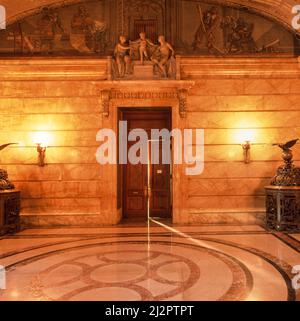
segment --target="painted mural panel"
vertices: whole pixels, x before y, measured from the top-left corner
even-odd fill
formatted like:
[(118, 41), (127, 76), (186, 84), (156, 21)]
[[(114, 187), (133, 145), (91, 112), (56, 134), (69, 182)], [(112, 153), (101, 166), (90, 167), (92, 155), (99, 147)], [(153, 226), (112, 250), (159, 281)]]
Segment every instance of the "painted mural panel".
[(39, 12), (16, 23), (0, 33), (0, 49), (1, 53), (29, 54), (92, 54), (105, 52), (107, 40), (106, 33), (108, 26), (105, 20), (104, 1), (94, 0), (59, 8), (49, 7), (41, 8)]
[(218, 1), (212, 1), (174, 0), (170, 1), (162, 0), (69, 0), (52, 7), (43, 7), (8, 26), (6, 30), (0, 30), (0, 55), (8, 56), (19, 55), (32, 56), (47, 55), (61, 56), (96, 55), (101, 56), (112, 55), (116, 44), (121, 34), (125, 36), (128, 45), (137, 38), (140, 32), (146, 32), (146, 37), (158, 46), (158, 36), (162, 34), (166, 36), (166, 40), (173, 45), (176, 53), (187, 55), (219, 55), (223, 56), (240, 55), (286, 54), (293, 55), (295, 51), (294, 35), (276, 22), (244, 9), (222, 4)]
[(183, 46), (189, 53), (221, 55), (236, 54), (278, 53), (293, 53), (294, 47), (294, 42), (293, 35), (287, 30), (272, 21), (258, 15), (250, 12), (246, 9), (239, 9), (227, 6), (215, 5), (200, 1), (182, 1), (182, 33), (181, 38), (183, 41)]

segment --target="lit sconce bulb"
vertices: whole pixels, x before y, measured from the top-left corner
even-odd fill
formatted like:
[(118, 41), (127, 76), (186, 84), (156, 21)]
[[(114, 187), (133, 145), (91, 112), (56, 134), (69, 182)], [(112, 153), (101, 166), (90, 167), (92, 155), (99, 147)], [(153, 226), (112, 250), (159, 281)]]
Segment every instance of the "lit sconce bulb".
[(41, 144), (37, 144), (38, 160), (38, 164), (40, 167), (44, 167), (45, 165), (45, 161), (46, 151), (47, 147), (42, 147), (42, 145)]
[(248, 129), (242, 129), (244, 130), (240, 130), (238, 134), (239, 135), (239, 139), (241, 143), (243, 149), (244, 161), (245, 164), (249, 164), (251, 161), (251, 152), (250, 154), (251, 148), (251, 142), (253, 142), (255, 134), (254, 130)]
[(48, 133), (44, 132), (38, 132), (34, 134), (34, 142), (37, 146), (38, 158), (38, 164), (40, 167), (44, 167), (45, 165), (46, 150), (49, 145), (50, 141), (50, 137)]
[(251, 145), (250, 141), (244, 141), (246, 142), (242, 144), (243, 151), (244, 155), (244, 162), (245, 164), (249, 164), (251, 161), (251, 155), (250, 151), (251, 149)]

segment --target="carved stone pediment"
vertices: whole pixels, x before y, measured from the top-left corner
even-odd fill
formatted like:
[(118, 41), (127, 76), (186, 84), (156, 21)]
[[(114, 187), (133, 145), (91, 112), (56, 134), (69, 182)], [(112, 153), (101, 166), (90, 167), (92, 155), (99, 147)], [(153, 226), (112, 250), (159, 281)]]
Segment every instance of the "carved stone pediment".
[(140, 100), (161, 101), (165, 104), (168, 100), (174, 102), (175, 99), (179, 106), (180, 118), (186, 118), (188, 92), (194, 85), (193, 81), (172, 80), (170, 81), (135, 81), (105, 82), (99, 91), (102, 103), (102, 115), (109, 118), (110, 109), (110, 105), (113, 100), (131, 100), (136, 101)]

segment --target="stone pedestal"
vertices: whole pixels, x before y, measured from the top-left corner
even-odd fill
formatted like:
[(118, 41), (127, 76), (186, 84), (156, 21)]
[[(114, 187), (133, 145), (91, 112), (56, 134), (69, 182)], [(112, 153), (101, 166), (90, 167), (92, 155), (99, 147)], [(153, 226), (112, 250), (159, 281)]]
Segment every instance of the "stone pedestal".
[(292, 186), (268, 186), (265, 188), (266, 192), (266, 219), (267, 227), (271, 229), (275, 229), (280, 231), (293, 230), (300, 230), (300, 187)]
[(148, 61), (145, 61), (143, 65), (141, 62), (134, 62), (134, 71), (133, 73), (134, 79), (153, 79), (154, 75), (152, 62)]
[(12, 234), (18, 232), (20, 228), (20, 192), (16, 190), (6, 190), (4, 191), (0, 191), (0, 235), (8, 234)]

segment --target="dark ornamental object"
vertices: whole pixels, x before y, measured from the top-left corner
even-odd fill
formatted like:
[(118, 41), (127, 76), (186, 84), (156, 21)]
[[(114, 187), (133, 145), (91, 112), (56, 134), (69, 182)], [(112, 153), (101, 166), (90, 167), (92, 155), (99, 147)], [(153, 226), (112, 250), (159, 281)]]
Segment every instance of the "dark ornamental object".
[[(14, 189), (14, 185), (9, 181), (7, 171), (0, 168), (0, 236), (7, 234), (12, 234), (18, 232), (20, 229), (20, 192)], [(14, 144), (6, 144), (0, 146), (0, 151), (11, 145)]]
[(282, 152), (282, 157), (284, 161), (284, 165), (279, 167), (277, 171), (277, 175), (272, 179), (271, 184), (273, 186), (300, 186), (300, 168), (293, 165), (293, 154), (291, 148), (296, 145), (299, 139), (298, 139), (287, 142), (286, 144), (274, 144), (274, 146), (277, 146), (282, 149), (283, 153)]
[(266, 186), (266, 222), (268, 228), (280, 231), (296, 231), (300, 229), (300, 168), (293, 165), (293, 154), (291, 148), (297, 144), (298, 139), (287, 142), (286, 144), (274, 144), (274, 146), (279, 146), (283, 152), (282, 156), (284, 161), (284, 165), (279, 167), (277, 171), (277, 175), (271, 180), (271, 186)]
[[(6, 170), (0, 169), (0, 191), (9, 190), (11, 190), (15, 188), (14, 185), (10, 182), (8, 178), (8, 174)], [(11, 145), (13, 145), (16, 143), (8, 143), (10, 144), (5, 144), (0, 146), (0, 151), (3, 150), (7, 147)]]
[(7, 234), (12, 234), (17, 233), (20, 229), (20, 192), (16, 190), (6, 190), (4, 191), (0, 191), (0, 236)]
[(7, 190), (11, 190), (15, 188), (13, 184), (9, 181), (8, 176), (8, 174), (6, 170), (0, 169), (0, 190), (3, 191)]

